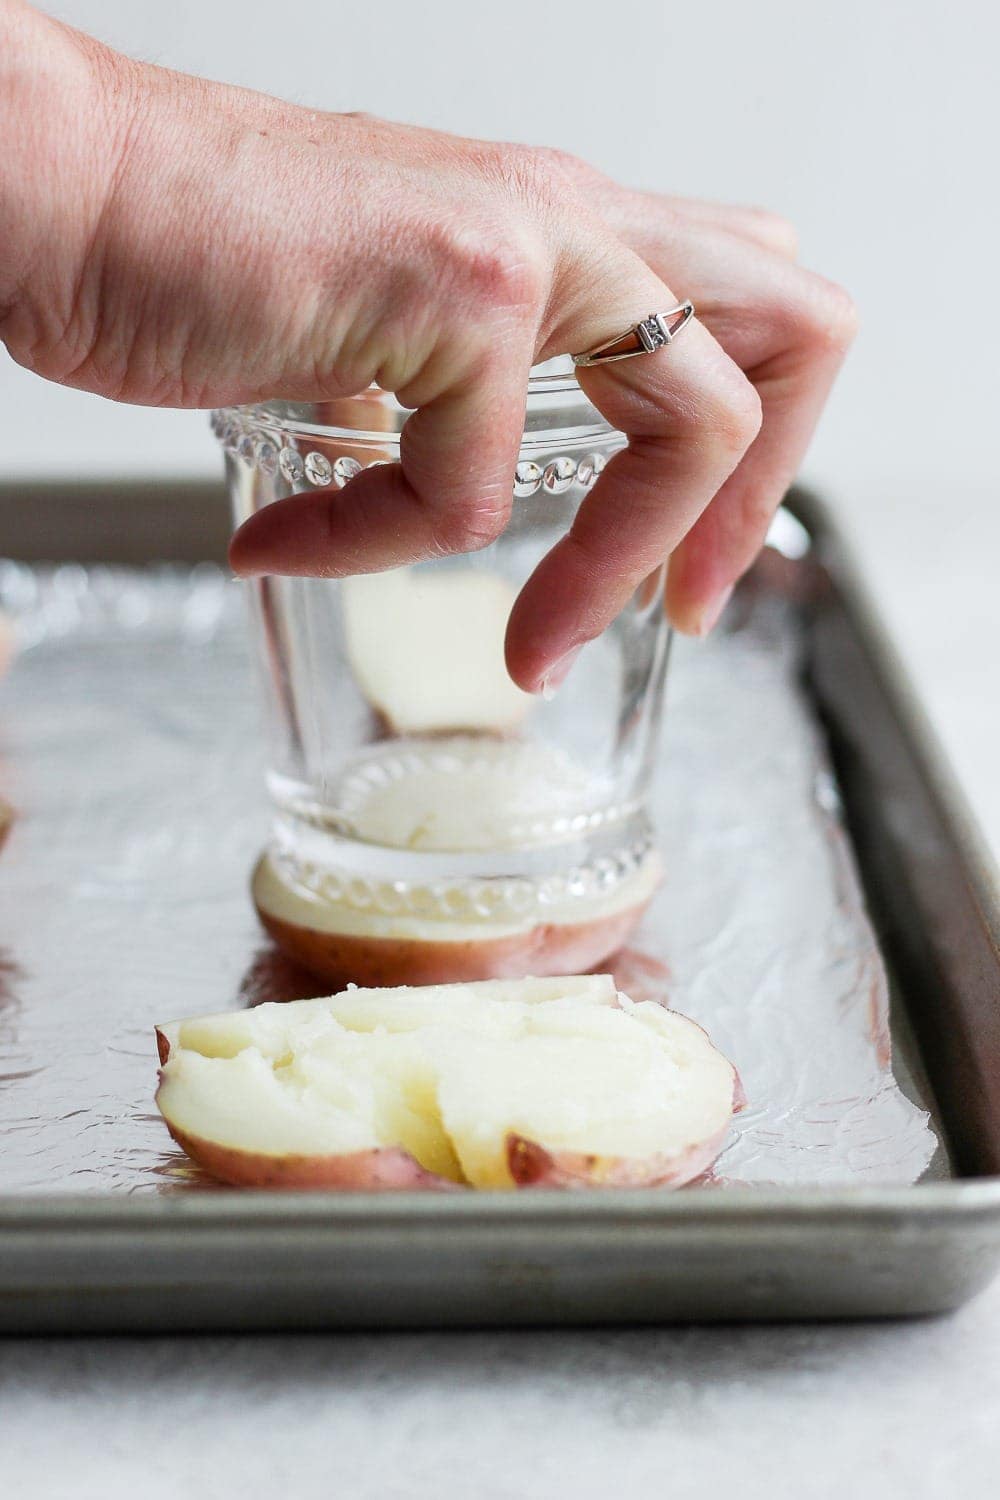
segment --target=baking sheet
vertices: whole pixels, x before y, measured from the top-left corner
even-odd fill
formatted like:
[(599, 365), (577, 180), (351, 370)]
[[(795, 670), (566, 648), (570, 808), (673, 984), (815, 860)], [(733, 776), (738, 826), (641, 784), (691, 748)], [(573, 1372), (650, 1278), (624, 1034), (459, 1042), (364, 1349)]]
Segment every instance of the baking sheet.
[[(39, 569), (1, 564), (0, 605), (16, 618), (20, 656), (0, 692), (0, 791), (17, 815), (0, 860), (0, 1133), (0, 1193), (177, 1193), (207, 1185), (173, 1148), (153, 1107), (155, 1021), (261, 1000), (319, 993), (319, 985), (275, 954), (257, 926), (246, 891), (247, 872), (267, 833), (259, 720), (240, 589), (209, 564), (191, 570)], [(726, 630), (706, 645), (680, 642), (671, 665), (664, 749), (652, 802), (668, 875), (632, 949), (617, 964), (620, 983), (637, 997), (657, 994), (702, 1023), (741, 1070), (749, 1102), (708, 1184), (907, 1184), (927, 1171), (937, 1144), (923, 1100), (906, 1098), (890, 1070), (887, 982), (837, 812), (837, 788), (799, 674), (803, 638), (792, 603), (765, 590), (737, 601)]]

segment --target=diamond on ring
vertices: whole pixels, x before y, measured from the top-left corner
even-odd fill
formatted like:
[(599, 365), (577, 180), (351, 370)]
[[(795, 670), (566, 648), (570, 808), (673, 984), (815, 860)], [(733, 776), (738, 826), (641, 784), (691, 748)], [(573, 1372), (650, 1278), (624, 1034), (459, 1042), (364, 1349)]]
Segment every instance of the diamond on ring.
[[(695, 311), (693, 303), (689, 300), (661, 313), (653, 313), (611, 338), (585, 352), (571, 356), (575, 365), (583, 367), (626, 359), (667, 347), (691, 320)], [(620, 345), (630, 338), (634, 340), (633, 346), (621, 349)]]

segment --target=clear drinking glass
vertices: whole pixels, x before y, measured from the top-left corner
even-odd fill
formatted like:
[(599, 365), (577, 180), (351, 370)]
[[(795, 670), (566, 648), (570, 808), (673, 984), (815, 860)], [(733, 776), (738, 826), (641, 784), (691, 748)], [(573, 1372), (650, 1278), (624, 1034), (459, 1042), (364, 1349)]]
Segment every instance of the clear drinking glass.
[[(511, 523), (496, 543), (476, 553), (343, 580), (265, 577), (250, 586), (270, 748), (268, 783), (274, 811), (271, 840), (254, 874), (254, 897), (263, 922), (287, 950), (336, 982), (393, 983), (585, 971), (621, 945), (654, 890), (660, 870), (643, 801), (657, 744), (669, 635), (663, 612), (663, 571), (651, 577), (605, 634), (583, 650), (565, 682), (550, 700), (521, 693), (508, 679), (502, 659), (506, 619), (520, 585), (567, 527), (610, 455), (625, 442), (585, 399), (573, 374), (546, 366), (531, 378)], [(322, 405), (280, 402), (215, 412), (236, 522), (278, 499), (309, 488), (343, 487), (365, 466), (395, 460), (407, 412), (390, 396), (375, 390)]]

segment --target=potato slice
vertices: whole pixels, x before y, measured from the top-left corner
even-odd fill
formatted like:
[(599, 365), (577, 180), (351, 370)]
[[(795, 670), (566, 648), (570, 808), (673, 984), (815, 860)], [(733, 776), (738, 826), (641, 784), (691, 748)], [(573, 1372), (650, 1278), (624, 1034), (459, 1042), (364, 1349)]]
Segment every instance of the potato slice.
[(543, 921), (536, 907), (520, 918), (456, 916), (447, 920), (406, 913), (387, 913), (335, 901), (287, 884), (266, 853), (257, 864), (252, 881), (252, 895), (261, 922), (280, 947), (297, 961), (336, 986), (355, 981), (373, 985), (398, 986), (404, 979), (426, 987), (489, 977), (514, 979), (525, 975), (570, 975), (593, 969), (629, 941), (662, 877), (660, 857), (652, 852), (613, 891), (588, 898), (575, 897), (546, 907)]
[(359, 688), (396, 734), (420, 734), (459, 729), (505, 733), (517, 728), (527, 713), (533, 698), (513, 684), (506, 669), (503, 648), (506, 625), (517, 591), (503, 576), (468, 566), (430, 572), (406, 568), (345, 579), (342, 585), (347, 654)]
[(736, 1072), (696, 1024), (652, 1002), (632, 1003), (607, 975), (344, 992), (340, 995), (173, 1023), (157, 1030), (162, 1069), (157, 1104), (177, 1142), (212, 1174), (226, 1181), (262, 1186), (359, 1188), (442, 1187), (457, 1183), (479, 1188), (679, 1185), (704, 1170), (718, 1152), (740, 1096)]
[(516, 1038), (499, 1042), (460, 1034), (438, 1041), (439, 1097), (442, 1121), (455, 1145), (464, 1178), (475, 1187), (606, 1185), (636, 1186), (679, 1185), (705, 1170), (718, 1153), (738, 1097), (734, 1070), (696, 1024), (649, 1001), (635, 1006), (622, 995), (621, 1008), (582, 1014), (578, 1006), (543, 1006)]
[(252, 1186), (369, 1188), (434, 1186), (461, 1176), (449, 1139), (440, 1127), (435, 1104), (436, 1077), (407, 1038), (357, 1038), (337, 1027), (334, 1032), (309, 1028), (308, 1034), (291, 1032), (289, 1049), (279, 1058), (249, 1045), (237, 1051), (234, 1043), (207, 1056), (186, 1046), (170, 1047), (156, 1101), (175, 1139), (191, 1157), (220, 1180)]

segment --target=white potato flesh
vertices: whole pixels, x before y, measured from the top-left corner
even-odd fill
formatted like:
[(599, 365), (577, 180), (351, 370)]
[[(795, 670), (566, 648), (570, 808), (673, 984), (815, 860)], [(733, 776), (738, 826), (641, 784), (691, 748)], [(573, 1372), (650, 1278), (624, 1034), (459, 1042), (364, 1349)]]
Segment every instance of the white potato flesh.
[(735, 1090), (734, 1069), (695, 1024), (649, 1001), (635, 1006), (622, 997), (624, 1009), (587, 1012), (557, 1003), (539, 1009), (530, 1027), (511, 1040), (486, 1039), (463, 1033), (438, 1040), (439, 1104), (444, 1125), (453, 1142), (466, 1180), (478, 1187), (504, 1187), (510, 1182), (506, 1143), (510, 1134), (541, 1145), (551, 1155), (567, 1152), (607, 1159), (641, 1161), (649, 1158), (679, 1156), (720, 1133), (733, 1113)]
[(495, 980), (464, 984), (386, 989), (349, 990), (322, 1002), (342, 1025), (357, 1033), (381, 1029), (392, 1033), (452, 1025), (463, 1032), (472, 1027), (478, 1036), (515, 1036), (522, 1024), (522, 1006), (535, 1006), (560, 1000), (578, 1005), (613, 1007), (618, 997), (611, 975), (597, 975), (565, 978), (536, 978), (529, 980)]
[(336, 1028), (325, 1033), (310, 1027), (310, 1041), (292, 1033), (289, 1047), (280, 1057), (259, 1051), (251, 1044), (229, 1055), (205, 1055), (188, 1047), (173, 1048), (163, 1069), (156, 1103), (170, 1126), (180, 1136), (209, 1142), (234, 1152), (280, 1158), (291, 1156), (312, 1159), (381, 1150), (387, 1145), (402, 1145), (426, 1170), (459, 1181), (461, 1174), (449, 1139), (440, 1126), (436, 1108), (436, 1076), (423, 1053), (404, 1036), (360, 1037)]
[(557, 748), (540, 742), (491, 738), (465, 733), (392, 741), (370, 748), (349, 766), (333, 788), (333, 797), (359, 838), (395, 847), (426, 850), (462, 850), (510, 848), (552, 840), (554, 823), (565, 821), (607, 801), (613, 789)]
[(298, 1087), (276, 1061), (249, 1047), (230, 1057), (207, 1057), (188, 1049), (173, 1051), (163, 1070), (157, 1105), (172, 1127), (183, 1133), (245, 1151), (278, 1156), (341, 1154), (378, 1145), (372, 1081), (354, 1071), (349, 1084), (346, 1075), (326, 1077), (322, 1088)]
[(458, 729), (506, 733), (520, 725), (533, 699), (511, 681), (504, 662), (504, 635), (517, 590), (505, 578), (479, 568), (457, 567), (444, 571), (423, 571), (407, 568), (348, 578), (342, 584), (347, 651), (354, 677), (365, 696), (397, 733), (427, 733)]
[(319, 1037), (340, 1033), (341, 1028), (357, 1033), (410, 1031), (453, 1020), (482, 1034), (507, 1034), (517, 1023), (518, 1007), (557, 1000), (610, 1008), (618, 1004), (618, 994), (610, 974), (514, 980), (496, 980), (434, 986), (366, 989), (354, 987), (327, 998), (266, 1004), (250, 1009), (167, 1023), (159, 1028), (172, 1050), (189, 1049), (207, 1057), (230, 1058), (250, 1047), (277, 1061), (291, 1051), (303, 1052)]
[(173, 1023), (161, 1029), (168, 1053), (156, 1102), (172, 1130), (196, 1159), (198, 1141), (224, 1153), (273, 1159), (293, 1156), (311, 1162), (346, 1154), (400, 1150), (436, 1176), (480, 1188), (514, 1188), (510, 1157), (512, 1139), (538, 1148), (557, 1164), (572, 1161), (587, 1180), (613, 1180), (615, 1164), (629, 1163), (628, 1181), (644, 1180), (633, 1164), (650, 1163), (649, 1181), (682, 1182), (721, 1140), (736, 1103), (736, 1074), (698, 1025), (652, 1002), (635, 1003), (617, 992), (609, 975), (564, 979), (533, 979), (389, 990), (350, 990), (326, 999), (266, 1005), (251, 1010)]

